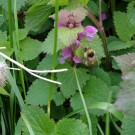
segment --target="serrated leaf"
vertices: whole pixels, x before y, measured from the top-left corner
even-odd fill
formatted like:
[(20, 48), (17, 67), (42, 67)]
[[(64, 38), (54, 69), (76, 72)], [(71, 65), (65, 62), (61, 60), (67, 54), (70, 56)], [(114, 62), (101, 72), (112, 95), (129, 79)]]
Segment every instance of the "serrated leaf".
[(11, 56), (13, 52), (13, 50), (14, 49), (10, 48), (10, 43), (7, 41), (2, 41), (4, 42), (0, 42), (0, 47), (6, 47), (6, 49), (0, 50), (0, 52), (1, 52), (8, 56)]
[(61, 27), (63, 28), (59, 28), (58, 37), (63, 44), (65, 46), (69, 46), (69, 45), (74, 43), (77, 38), (77, 34), (83, 31), (83, 27), (75, 28), (69, 29), (71, 28)]
[(135, 25), (135, 1), (131, 1), (133, 2), (129, 3), (127, 8), (128, 18), (129, 18), (132, 25)]
[[(43, 51), (48, 54), (51, 54), (52, 56), (54, 49), (54, 29), (51, 31), (50, 31), (47, 37), (43, 43)], [(64, 46), (62, 42), (58, 39), (57, 42), (58, 42), (57, 45), (57, 51), (58, 51), (63, 48), (64, 48)]]
[[(75, 76), (74, 69), (75, 68), (70, 67), (67, 72), (61, 73), (57, 73), (57, 78), (58, 78), (57, 80), (61, 82), (63, 85), (60, 86), (61, 91), (66, 98), (68, 98), (73, 95), (75, 94), (76, 90), (78, 90), (78, 89)], [(80, 69), (76, 69), (76, 71), (80, 84), (80, 85), (83, 89), (83, 86), (85, 86), (87, 80), (89, 80), (89, 74), (86, 73), (89, 72), (85, 69), (78, 68)]]
[(111, 53), (111, 51), (115, 51), (123, 49), (129, 48), (135, 45), (135, 41), (121, 42), (123, 41), (114, 41), (109, 44), (108, 45), (108, 49)]
[(128, 72), (133, 71), (133, 70), (135, 66), (135, 53), (129, 53), (127, 54), (115, 57), (113, 57), (118, 64), (123, 73), (127, 73)]
[[(37, 80), (33, 82), (28, 91), (26, 98), (26, 103), (28, 104), (37, 105), (44, 106), (42, 105), (47, 105), (48, 98), (48, 94), (50, 89), (50, 83), (47, 82), (42, 80)], [(52, 91), (53, 91), (52, 95), (54, 95), (55, 92), (56, 94), (56, 85), (53, 85)]]
[(115, 102), (115, 106), (119, 109), (121, 110), (126, 114), (134, 115), (135, 117), (135, 106), (134, 108), (135, 100), (135, 82), (134, 84), (135, 80), (135, 72), (130, 72), (128, 73), (123, 75), (123, 82), (121, 84), (121, 89), (117, 96), (117, 100)]
[(79, 120), (71, 119), (64, 119), (62, 120), (61, 120), (57, 123), (56, 128), (56, 133), (54, 134), (59, 135), (89, 135), (89, 131), (87, 125), (83, 123)]
[(34, 39), (29, 38), (25, 38), (25, 39), (20, 41), (20, 46), (21, 50), (22, 60), (26, 61), (31, 60), (37, 57), (42, 51), (42, 42), (39, 41)]
[[(88, 80), (87, 84), (83, 90), (84, 96), (87, 106), (89, 106), (95, 103), (100, 102), (107, 102), (108, 98), (109, 91), (108, 87), (105, 82), (104, 83), (101, 79), (94, 77), (96, 76), (91, 76), (89, 82)], [(71, 98), (70, 103), (71, 101), (71, 105), (74, 111), (75, 110), (76, 110), (80, 108), (83, 108), (82, 102), (79, 94), (77, 94)], [(102, 114), (102, 111), (93, 110), (93, 112), (91, 109), (91, 112), (95, 114), (100, 115)]]
[(18, 34), (19, 32), (18, 36), (19, 40), (24, 40), (22, 39), (26, 38), (27, 34), (28, 34), (28, 30), (24, 29), (18, 29)]
[(122, 123), (122, 130), (121, 135), (134, 135), (135, 131), (135, 125), (134, 127), (135, 123), (135, 117), (126, 115), (125, 116)]
[(94, 66), (91, 71), (91, 73), (92, 75), (97, 77), (101, 79), (103, 81), (108, 85), (111, 85), (111, 80), (108, 73), (106, 72), (102, 69), (98, 67), (94, 68)]
[(4, 32), (0, 31), (0, 42), (3, 41), (7, 41), (7, 32)]
[(25, 117), (31, 126), (33, 131), (34, 131), (35, 135), (52, 135), (54, 131), (54, 127), (55, 127), (54, 121), (50, 120), (50, 119), (44, 112), (41, 108), (37, 107), (28, 106), (24, 108), (22, 112), (22, 113)]
[(133, 24), (131, 24), (129, 19), (126, 13), (119, 12), (115, 12), (114, 15), (114, 22), (117, 34), (118, 34), (119, 38), (123, 41), (130, 41), (132, 36), (134, 35), (134, 26), (131, 25)]
[(29, 8), (30, 9), (26, 12), (25, 23), (25, 28), (29, 30), (36, 31), (34, 32), (38, 31), (47, 20), (49, 16), (52, 12), (52, 6), (47, 5), (46, 6), (47, 2), (41, 2), (43, 3), (38, 3)]
[(0, 87), (0, 94), (4, 95), (9, 96), (8, 92), (3, 88)]

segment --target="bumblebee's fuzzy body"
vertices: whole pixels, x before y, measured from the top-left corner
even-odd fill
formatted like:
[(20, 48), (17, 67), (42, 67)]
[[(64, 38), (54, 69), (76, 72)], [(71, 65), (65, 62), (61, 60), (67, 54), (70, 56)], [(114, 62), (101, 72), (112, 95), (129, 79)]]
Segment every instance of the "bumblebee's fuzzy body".
[(96, 52), (92, 49), (90, 48), (86, 48), (84, 49), (85, 53), (84, 51), (84, 57), (83, 62), (86, 66), (91, 67), (96, 64), (97, 64), (97, 59), (95, 53)]

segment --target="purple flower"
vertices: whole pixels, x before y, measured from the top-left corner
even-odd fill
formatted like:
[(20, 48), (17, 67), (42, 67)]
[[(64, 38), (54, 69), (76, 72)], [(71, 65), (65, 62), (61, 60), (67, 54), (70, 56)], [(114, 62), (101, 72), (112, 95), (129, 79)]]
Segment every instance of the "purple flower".
[(80, 40), (84, 37), (88, 37), (86, 38), (91, 41), (92, 39), (93, 41), (94, 36), (97, 32), (97, 29), (94, 27), (92, 26), (88, 26), (84, 28), (84, 31), (78, 34), (78, 40)]
[(76, 63), (81, 63), (82, 61), (78, 56), (74, 56), (73, 61)]
[(105, 11), (103, 14), (102, 12), (102, 20), (106, 20), (107, 18)]

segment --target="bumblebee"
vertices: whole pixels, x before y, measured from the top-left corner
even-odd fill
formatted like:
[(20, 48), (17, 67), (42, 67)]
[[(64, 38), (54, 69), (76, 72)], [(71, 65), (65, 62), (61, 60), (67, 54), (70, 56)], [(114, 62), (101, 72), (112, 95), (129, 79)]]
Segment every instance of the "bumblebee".
[(84, 50), (84, 57), (83, 62), (86, 66), (91, 67), (97, 64), (97, 60), (95, 52), (92, 48), (86, 48), (82, 49)]

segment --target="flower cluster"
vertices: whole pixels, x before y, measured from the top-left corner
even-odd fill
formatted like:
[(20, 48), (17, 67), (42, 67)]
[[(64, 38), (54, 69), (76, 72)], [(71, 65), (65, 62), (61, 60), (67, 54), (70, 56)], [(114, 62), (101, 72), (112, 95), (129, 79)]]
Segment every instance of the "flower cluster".
[(61, 52), (61, 56), (62, 56), (59, 61), (62, 65), (65, 61), (65, 60), (76, 63), (82, 63), (82, 59), (75, 55), (75, 50), (80, 46), (80, 42), (84, 37), (88, 37), (86, 38), (91, 41), (92, 39), (93, 41), (94, 36), (97, 32), (97, 29), (95, 27), (91, 26), (86, 26), (88, 27), (85, 27), (83, 32), (79, 33), (78, 34), (76, 41), (71, 45), (70, 45), (62, 50)]

